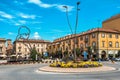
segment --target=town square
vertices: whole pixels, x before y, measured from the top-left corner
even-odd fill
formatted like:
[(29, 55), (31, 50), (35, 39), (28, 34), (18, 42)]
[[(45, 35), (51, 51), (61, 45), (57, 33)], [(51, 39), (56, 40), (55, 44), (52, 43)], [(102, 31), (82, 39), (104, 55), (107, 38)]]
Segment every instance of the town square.
[(119, 80), (120, 78), (120, 20), (120, 0), (10, 0), (0, 1), (0, 27), (1, 25), (0, 34), (0, 80)]

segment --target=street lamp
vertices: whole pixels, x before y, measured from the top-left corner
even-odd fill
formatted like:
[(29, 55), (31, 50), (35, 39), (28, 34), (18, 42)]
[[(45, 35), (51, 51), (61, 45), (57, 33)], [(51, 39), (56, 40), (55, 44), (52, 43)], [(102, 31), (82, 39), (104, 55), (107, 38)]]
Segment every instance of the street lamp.
[(78, 25), (78, 12), (80, 9), (78, 7), (80, 3), (81, 2), (77, 2), (77, 6), (76, 11), (77, 9), (76, 16), (76, 20), (74, 34), (72, 28), (70, 24), (70, 22), (68, 16), (68, 7), (67, 6), (63, 6), (66, 10), (66, 14), (68, 25), (71, 31), (71, 32), (74, 36), (74, 49), (73, 47), (74, 51), (74, 59), (76, 62), (76, 56), (77, 58), (76, 53), (76, 43), (77, 45), (76, 36), (76, 32)]
[(64, 6), (62, 7), (66, 9), (66, 14), (68, 25), (70, 29), (72, 34), (73, 34), (73, 31), (69, 20), (68, 13), (68, 7), (66, 6)]

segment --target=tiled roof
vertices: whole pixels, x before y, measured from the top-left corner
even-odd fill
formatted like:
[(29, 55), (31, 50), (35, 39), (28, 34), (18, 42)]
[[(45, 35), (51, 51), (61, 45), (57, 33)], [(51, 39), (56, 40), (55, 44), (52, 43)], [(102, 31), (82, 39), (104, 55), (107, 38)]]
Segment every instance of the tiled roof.
[(108, 22), (115, 19), (120, 18), (120, 14), (116, 14), (118, 15), (113, 16), (110, 18), (104, 21), (103, 22), (103, 23)]
[(24, 42), (22, 41), (26, 42), (30, 41), (28, 42), (39, 43), (50, 43), (50, 41), (44, 40), (38, 40), (34, 39), (24, 40), (20, 39), (22, 40), (17, 40), (17, 42)]
[[(120, 31), (109, 29), (100, 28), (97, 28), (89, 30), (88, 31), (77, 34), (76, 35), (76, 36), (80, 36), (85, 35), (96, 32), (100, 32), (113, 33), (119, 33), (120, 35)], [(70, 38), (74, 38), (74, 35), (68, 35), (63, 37), (62, 37), (55, 40), (52, 42), (56, 42)]]

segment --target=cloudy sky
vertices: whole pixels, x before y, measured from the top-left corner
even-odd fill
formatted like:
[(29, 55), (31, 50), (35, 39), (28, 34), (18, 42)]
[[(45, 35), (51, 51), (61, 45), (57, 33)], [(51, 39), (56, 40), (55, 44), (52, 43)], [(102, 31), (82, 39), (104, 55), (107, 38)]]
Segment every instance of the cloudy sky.
[(55, 39), (66, 35), (71, 34), (70, 30), (67, 23), (65, 10), (63, 7), (64, 5), (68, 6), (69, 17), (72, 28), (74, 30), (75, 23), (76, 9), (76, 2), (80, 1), (81, 2), (79, 6), (80, 9), (79, 14), (79, 20), (78, 24), (77, 33), (88, 30), (89, 29), (98, 27), (102, 27), (102, 21), (103, 21), (111, 17), (112, 16), (120, 13), (120, 0), (0, 0), (0, 38), (12, 39), (13, 41), (15, 40), (18, 33), (18, 31), (19, 27), (23, 26), (27, 26), (30, 29), (31, 33), (30, 38), (35, 39), (40, 39), (49, 40), (51, 41)]

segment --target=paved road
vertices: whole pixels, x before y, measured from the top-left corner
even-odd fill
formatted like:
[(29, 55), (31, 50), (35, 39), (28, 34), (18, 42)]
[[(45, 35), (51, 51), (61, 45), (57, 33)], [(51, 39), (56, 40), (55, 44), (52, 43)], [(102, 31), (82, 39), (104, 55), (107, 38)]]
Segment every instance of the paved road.
[[(120, 70), (116, 71), (103, 72), (95, 73), (86, 73), (70, 74), (59, 73), (43, 72), (37, 72), (37, 70), (38, 68), (46, 65), (47, 64), (27, 64), (23, 65), (1, 65), (0, 68), (0, 80), (120, 80)], [(120, 68), (120, 62), (113, 64), (108, 62), (104, 62), (105, 65), (114, 66), (112, 67)]]

